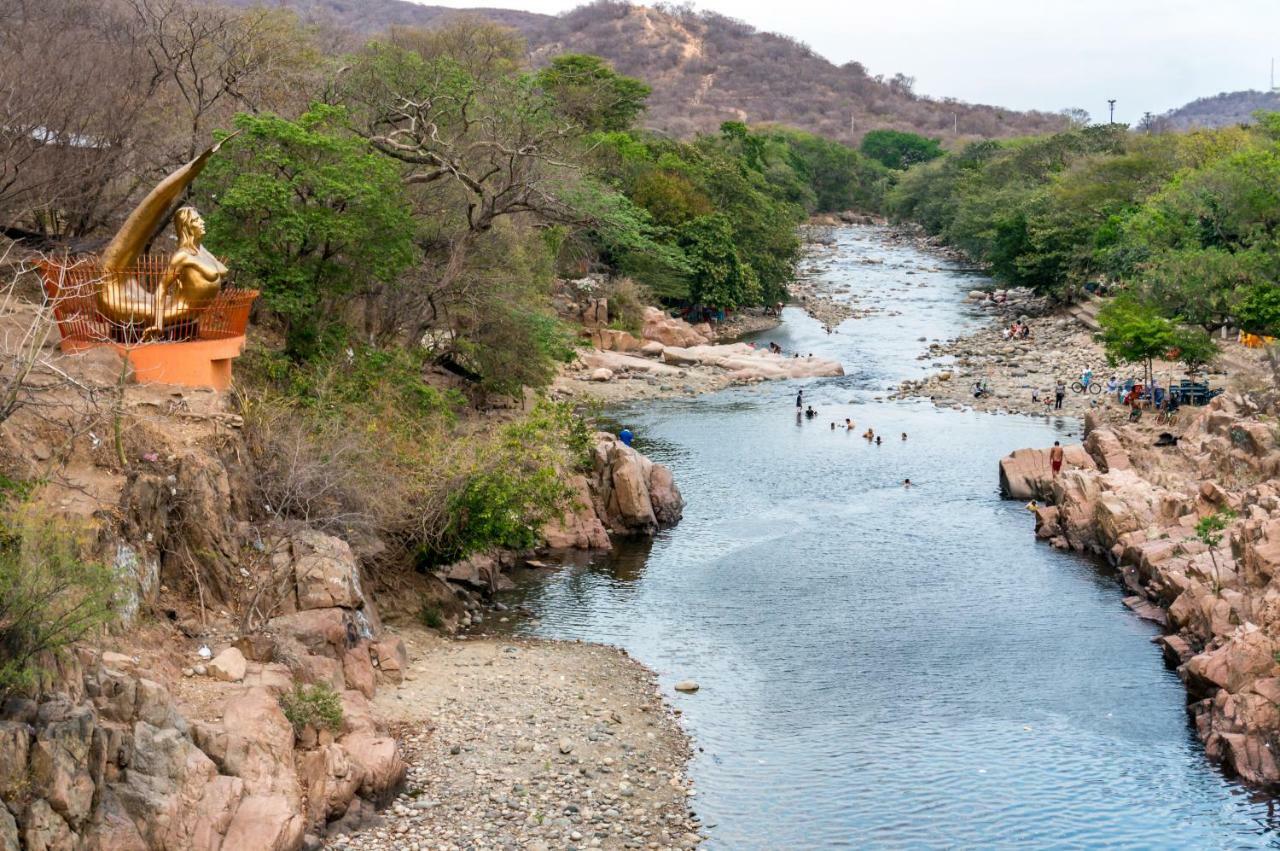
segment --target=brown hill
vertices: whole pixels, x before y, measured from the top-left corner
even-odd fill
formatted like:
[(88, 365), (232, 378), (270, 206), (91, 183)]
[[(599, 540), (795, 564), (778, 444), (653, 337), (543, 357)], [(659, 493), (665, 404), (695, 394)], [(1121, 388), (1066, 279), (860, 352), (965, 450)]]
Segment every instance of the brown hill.
[[(490, 7), (462, 10), (414, 4), (405, 0), (274, 0), (313, 20), (327, 20), (365, 34), (378, 33), (394, 23), (432, 27), (460, 14), (473, 14), (518, 29), (527, 39), (532, 61), (537, 65), (562, 52), (592, 53), (608, 59), (620, 72), (644, 79), (654, 87), (646, 123), (655, 128), (680, 135), (715, 130), (723, 120), (786, 124), (845, 141), (856, 141), (870, 129), (889, 128), (913, 131), (949, 139), (982, 138), (1024, 135), (1061, 130), (1067, 122), (1059, 114), (1015, 111), (914, 94), (911, 77), (871, 77), (858, 62), (837, 66), (791, 37), (758, 31), (744, 22), (714, 13), (667, 7), (655, 8), (602, 0), (556, 17)], [(246, 6), (256, 0), (230, 0)]]
[(1250, 124), (1253, 120), (1252, 116), (1255, 111), (1280, 111), (1280, 91), (1270, 92), (1247, 90), (1220, 94), (1198, 99), (1157, 117), (1155, 121), (1157, 128), (1171, 130), (1187, 130), (1197, 128), (1216, 128), (1239, 124)]

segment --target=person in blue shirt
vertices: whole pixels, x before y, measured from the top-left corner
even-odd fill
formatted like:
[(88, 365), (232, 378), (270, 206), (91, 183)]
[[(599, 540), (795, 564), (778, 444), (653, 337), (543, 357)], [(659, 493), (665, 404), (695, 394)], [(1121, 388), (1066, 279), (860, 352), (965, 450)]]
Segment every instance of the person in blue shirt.
[(625, 427), (619, 432), (619, 438), (623, 444), (630, 447), (634, 438), (634, 433)]

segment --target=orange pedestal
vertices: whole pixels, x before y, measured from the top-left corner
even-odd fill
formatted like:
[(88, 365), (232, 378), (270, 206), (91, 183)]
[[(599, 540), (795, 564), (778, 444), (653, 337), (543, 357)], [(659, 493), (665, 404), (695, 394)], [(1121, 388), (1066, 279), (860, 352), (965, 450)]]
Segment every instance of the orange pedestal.
[(148, 344), (137, 346), (114, 346), (123, 354), (129, 358), (137, 383), (157, 383), (225, 390), (229, 388), (232, 378), (232, 360), (242, 353), (245, 341), (244, 336), (227, 339)]

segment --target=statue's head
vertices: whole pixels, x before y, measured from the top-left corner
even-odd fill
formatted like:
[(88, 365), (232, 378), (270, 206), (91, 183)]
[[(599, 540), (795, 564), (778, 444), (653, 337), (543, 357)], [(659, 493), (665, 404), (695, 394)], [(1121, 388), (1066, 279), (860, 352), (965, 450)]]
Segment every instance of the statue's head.
[(190, 243), (198, 244), (205, 233), (205, 223), (195, 207), (189, 206), (184, 206), (177, 211), (174, 216), (174, 227), (180, 243)]

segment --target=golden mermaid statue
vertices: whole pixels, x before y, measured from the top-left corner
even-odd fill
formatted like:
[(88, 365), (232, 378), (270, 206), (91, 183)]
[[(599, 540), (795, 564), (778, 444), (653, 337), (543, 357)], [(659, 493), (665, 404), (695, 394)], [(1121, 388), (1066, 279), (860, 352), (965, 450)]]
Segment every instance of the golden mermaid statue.
[(161, 334), (167, 324), (177, 323), (212, 302), (219, 291), (228, 269), (201, 244), (206, 227), (195, 207), (182, 207), (172, 219), (179, 243), (154, 291), (149, 291), (133, 274), (133, 268), (170, 207), (182, 194), (221, 145), (226, 138), (165, 178), (133, 211), (104, 251), (100, 263), (101, 282), (97, 297), (98, 312), (108, 319), (121, 324), (146, 324), (145, 336)]

